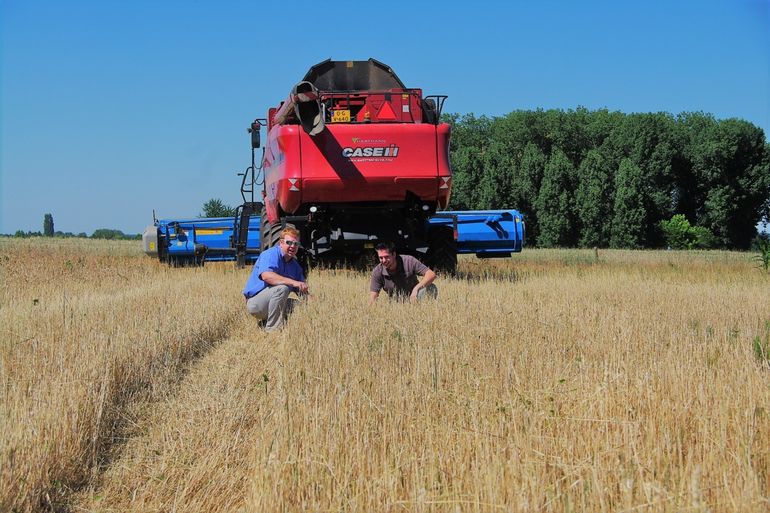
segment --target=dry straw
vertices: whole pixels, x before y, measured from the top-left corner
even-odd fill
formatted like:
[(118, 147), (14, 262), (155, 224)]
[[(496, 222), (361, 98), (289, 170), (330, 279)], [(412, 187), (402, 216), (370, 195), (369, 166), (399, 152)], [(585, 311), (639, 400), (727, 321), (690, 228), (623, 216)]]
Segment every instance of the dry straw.
[(529, 251), (502, 261), (461, 260), (458, 278), (439, 278), (439, 299), (414, 305), (384, 301), (367, 306), (367, 276), (348, 271), (314, 271), (310, 277), (315, 299), (297, 309), (287, 328), (276, 334), (261, 333), (244, 311), (239, 293), (248, 271), (235, 271), (230, 264), (208, 265), (203, 269), (168, 269), (123, 245), (89, 247), (5, 241), (3, 245), (2, 358), (0, 510), (28, 511), (59, 508), (84, 511), (766, 511), (770, 506), (770, 365), (754, 348), (770, 337), (770, 278), (755, 269), (749, 255), (721, 252)]

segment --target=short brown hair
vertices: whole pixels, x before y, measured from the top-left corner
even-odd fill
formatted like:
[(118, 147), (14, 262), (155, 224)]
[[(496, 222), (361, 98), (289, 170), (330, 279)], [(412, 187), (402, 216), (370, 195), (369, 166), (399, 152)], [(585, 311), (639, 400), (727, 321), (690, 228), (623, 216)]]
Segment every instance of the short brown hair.
[(394, 243), (390, 241), (384, 241), (386, 242), (381, 242), (376, 245), (375, 248), (376, 251), (380, 251), (384, 250), (388, 252), (390, 254), (395, 254), (396, 248), (395, 243)]
[(287, 224), (281, 232), (280, 237), (283, 240), (287, 234), (297, 239), (301, 238), (300, 237), (300, 232), (295, 226), (291, 224)]

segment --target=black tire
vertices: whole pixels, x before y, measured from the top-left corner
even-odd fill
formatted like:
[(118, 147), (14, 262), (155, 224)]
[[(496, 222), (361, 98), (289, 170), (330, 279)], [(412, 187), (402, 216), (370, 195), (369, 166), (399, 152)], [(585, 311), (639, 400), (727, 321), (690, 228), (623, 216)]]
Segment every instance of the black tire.
[(260, 216), (260, 250), (264, 251), (279, 243), (282, 227), (280, 223), (270, 223), (268, 219), (266, 209), (263, 209)]
[(453, 229), (447, 226), (433, 226), (429, 234), (429, 247), (427, 255), (428, 266), (437, 273), (444, 273), (450, 275), (455, 275), (457, 267), (457, 244), (454, 238)]

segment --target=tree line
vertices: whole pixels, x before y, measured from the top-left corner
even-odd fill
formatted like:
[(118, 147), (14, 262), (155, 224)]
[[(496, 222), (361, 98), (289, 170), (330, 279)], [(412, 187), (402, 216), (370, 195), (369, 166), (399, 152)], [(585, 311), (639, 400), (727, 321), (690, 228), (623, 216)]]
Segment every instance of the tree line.
[(544, 247), (587, 247), (654, 248), (669, 246), (672, 239), (684, 237), (689, 246), (748, 249), (757, 235), (757, 223), (770, 220), (770, 149), (763, 130), (742, 119), (718, 120), (706, 113), (654, 113), (632, 114), (580, 108), (573, 110), (515, 111), (501, 117), (449, 114), (444, 119), (454, 127), (449, 151), (454, 174), (451, 207), (457, 210), (515, 208), (525, 216), (528, 245)]
[[(29, 231), (17, 230), (12, 236), (18, 238), (39, 237), (84, 238), (118, 240), (141, 240), (142, 234), (125, 234), (121, 230), (104, 228), (97, 229), (89, 236), (86, 232), (74, 233), (55, 230), (53, 215), (50, 213), (45, 213), (43, 220), (43, 231)], [(213, 198), (204, 203), (202, 209), (202, 213), (198, 214), (200, 218), (223, 217), (234, 217), (236, 212), (236, 208), (224, 203), (220, 198)]]
[(77, 234), (70, 232), (64, 232), (55, 230), (53, 216), (51, 213), (45, 213), (43, 223), (43, 232), (17, 230), (12, 236), (17, 238), (40, 237), (80, 238), (119, 240), (141, 240), (141, 234), (126, 234), (119, 230), (103, 228), (95, 230), (89, 237), (84, 231)]
[(86, 238), (97, 239), (120, 240), (141, 240), (142, 234), (126, 234), (120, 230), (103, 228), (95, 230), (90, 236), (85, 232), (76, 233), (70, 232), (54, 231), (48, 235), (45, 231), (29, 231), (17, 230), (12, 236), (16, 238), (45, 237), (72, 238)]

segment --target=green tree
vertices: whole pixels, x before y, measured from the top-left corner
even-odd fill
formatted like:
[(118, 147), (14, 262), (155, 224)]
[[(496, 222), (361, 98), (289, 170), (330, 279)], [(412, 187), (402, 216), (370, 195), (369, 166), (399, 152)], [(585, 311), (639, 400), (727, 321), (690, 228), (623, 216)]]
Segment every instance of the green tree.
[(688, 139), (686, 153), (691, 163), (691, 172), (694, 178), (695, 214), (698, 225), (708, 228), (715, 236), (720, 246), (747, 250), (756, 233), (756, 226), (766, 213), (770, 191), (770, 159), (764, 132), (754, 125), (742, 120), (732, 119), (716, 121), (711, 116), (697, 113), (681, 117)]
[(574, 208), (575, 173), (574, 167), (564, 152), (556, 148), (549, 159), (546, 165), (535, 207), (540, 227), (540, 233), (537, 244), (546, 247), (566, 247), (573, 246), (577, 243), (576, 220)]
[(524, 216), (526, 224), (526, 230), (527, 244), (534, 246), (539, 245), (540, 224), (535, 206), (539, 193), (546, 165), (547, 159), (538, 146), (533, 143), (528, 143), (524, 149), (520, 164), (517, 169), (517, 173), (514, 178), (512, 201), (512, 206), (518, 209)]
[(202, 208), (203, 212), (198, 217), (204, 218), (227, 217), (234, 217), (236, 209), (226, 204), (221, 200), (216, 197), (205, 202)]
[[(665, 243), (661, 223), (679, 212), (693, 222), (693, 229), (713, 234), (722, 247), (745, 248), (755, 236), (757, 221), (770, 218), (770, 148), (762, 131), (750, 123), (740, 120), (717, 121), (710, 114), (684, 113), (675, 117), (667, 113), (626, 114), (601, 110), (592, 112), (580, 107), (574, 111), (547, 110), (515, 111), (498, 118), (451, 115), (443, 116), (454, 125), (450, 150), (454, 174), (452, 207), (459, 209), (514, 207), (523, 213), (527, 221), (527, 245), (561, 245), (641, 247), (659, 247)], [(558, 152), (571, 163), (574, 174), (568, 181), (573, 195), (572, 218), (557, 219), (553, 214), (560, 210), (557, 190), (561, 181), (552, 175), (544, 179), (546, 166)], [(619, 177), (621, 165), (625, 174)]]
[(54, 223), (52, 215), (53, 214), (47, 213), (44, 216), (44, 225), (43, 230), (44, 236), (49, 237), (54, 236)]
[(645, 191), (643, 206), (646, 211), (643, 244), (647, 246), (658, 246), (663, 243), (659, 233), (659, 221), (670, 218), (678, 198), (674, 168), (679, 166), (682, 142), (674, 118), (666, 113), (629, 114), (613, 129), (602, 152), (607, 156), (611, 169), (618, 169), (624, 159), (629, 159), (640, 171)]
[(483, 163), (484, 173), (480, 182), (479, 203), (479, 209), (500, 209), (512, 206), (513, 181), (515, 174), (514, 165), (510, 154), (501, 141), (493, 141), (485, 153)]
[(610, 224), (606, 221), (612, 218), (613, 194), (613, 186), (612, 173), (604, 156), (598, 149), (591, 149), (581, 164), (578, 172), (579, 183), (576, 195), (576, 208), (581, 228), (580, 237), (578, 242), (580, 247), (608, 247), (610, 240)]
[(644, 236), (647, 224), (646, 198), (645, 185), (641, 169), (629, 159), (624, 159), (621, 163), (615, 178), (615, 190), (610, 245), (617, 248), (643, 248), (645, 243)]
[(574, 167), (578, 166), (583, 156), (589, 149), (588, 119), (589, 115), (587, 109), (580, 107), (574, 111), (549, 110), (545, 112), (544, 122), (546, 129), (545, 136), (552, 148), (557, 148), (562, 151)]
[(446, 119), (453, 125), (453, 134), (450, 144), (450, 153), (453, 171), (453, 181), (452, 194), (450, 200), (452, 208), (459, 209), (478, 209), (481, 201), (480, 184), (484, 175), (484, 158), (490, 139), (490, 119), (484, 116), (477, 118), (471, 113), (460, 118), (456, 114)]

